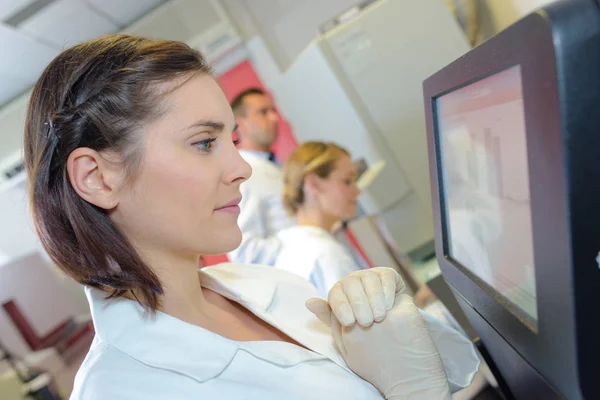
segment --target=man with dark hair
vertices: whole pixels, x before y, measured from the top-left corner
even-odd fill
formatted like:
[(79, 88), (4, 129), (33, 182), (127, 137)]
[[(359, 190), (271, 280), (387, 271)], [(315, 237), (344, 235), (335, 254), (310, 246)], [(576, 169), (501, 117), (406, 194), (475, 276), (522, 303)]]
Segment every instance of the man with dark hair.
[(278, 137), (279, 116), (271, 100), (262, 89), (250, 88), (240, 93), (231, 104), (238, 126), (237, 131), (240, 141), (239, 149), (242, 157), (253, 167), (252, 177), (241, 185), (242, 201), (240, 205), (241, 211), (238, 221), (243, 236), (241, 245), (229, 254), (230, 261), (238, 263), (256, 263), (272, 265), (280, 247), (279, 240), (273, 236), (278, 231), (294, 224), (293, 219), (287, 215), (282, 203), (283, 187), (283, 175), (270, 148)]

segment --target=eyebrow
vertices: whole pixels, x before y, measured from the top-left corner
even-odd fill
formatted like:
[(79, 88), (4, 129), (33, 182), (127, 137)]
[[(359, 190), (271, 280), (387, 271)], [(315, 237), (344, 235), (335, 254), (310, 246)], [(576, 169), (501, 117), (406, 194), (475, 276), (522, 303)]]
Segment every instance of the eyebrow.
[[(223, 131), (225, 125), (224, 123), (210, 120), (200, 120), (195, 122), (186, 128), (185, 127), (185, 131), (195, 128), (202, 127), (210, 128), (217, 131)], [(238, 127), (238, 126), (236, 123), (232, 131), (236, 131)]]
[(203, 127), (210, 128), (215, 130), (222, 131), (224, 128), (224, 124), (220, 122), (208, 120), (200, 120), (195, 122), (188, 126), (185, 130), (189, 130), (194, 128)]

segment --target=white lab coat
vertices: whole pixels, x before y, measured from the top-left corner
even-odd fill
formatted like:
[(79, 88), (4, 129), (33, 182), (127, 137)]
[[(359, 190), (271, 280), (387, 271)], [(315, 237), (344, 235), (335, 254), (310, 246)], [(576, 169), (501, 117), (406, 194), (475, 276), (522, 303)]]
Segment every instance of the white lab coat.
[(330, 233), (324, 229), (316, 226), (293, 226), (280, 231), (276, 235), (280, 242), (280, 249), (274, 262), (275, 268), (294, 273), (310, 281), (322, 297), (326, 298), (329, 291), (334, 284), (352, 272), (362, 269), (353, 258), (349, 250)]
[[(351, 372), (335, 348), (328, 327), (316, 319), (304, 306), (305, 300), (316, 295), (313, 287), (300, 277), (269, 267), (223, 264), (200, 271), (200, 278), (203, 286), (237, 302), (310, 350), (286, 342), (270, 341), (236, 342), (160, 312), (148, 316), (138, 303), (124, 298), (105, 300), (106, 295), (95, 289), (86, 289), (96, 331), (96, 336), (89, 352), (76, 377), (71, 399), (75, 400), (244, 399), (250, 400), (309, 399), (355, 399), (368, 400), (383, 399), (374, 387)], [(472, 359), (474, 352), (472, 345), (452, 329), (436, 321), (428, 321), (428, 327), (442, 357), (450, 383), (470, 381), (478, 365), (465, 361)], [(459, 367), (466, 364), (470, 366), (470, 370)]]
[(228, 254), (230, 260), (235, 263), (272, 265), (280, 245), (279, 240), (273, 235), (280, 230), (295, 224), (295, 220), (287, 214), (282, 203), (282, 198), (284, 185), (282, 171), (277, 165), (267, 159), (269, 154), (245, 150), (239, 150), (240, 154), (252, 167), (252, 176), (240, 186), (242, 201), (240, 205), (241, 211), (237, 221), (242, 233), (242, 241), (239, 247)]

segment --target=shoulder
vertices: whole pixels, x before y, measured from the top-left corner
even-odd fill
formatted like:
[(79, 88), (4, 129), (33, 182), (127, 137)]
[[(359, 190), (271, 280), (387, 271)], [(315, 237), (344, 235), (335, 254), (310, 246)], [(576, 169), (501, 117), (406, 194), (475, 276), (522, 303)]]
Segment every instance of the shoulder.
[(354, 260), (349, 250), (345, 246), (338, 242), (333, 240), (326, 246), (321, 246), (319, 254), (320, 258), (333, 259), (346, 261), (349, 260)]
[(346, 263), (353, 259), (351, 254), (348, 249), (331, 235), (311, 227), (299, 226), (295, 226), (279, 231), (276, 235), (281, 242), (282, 246), (277, 259), (276, 265), (280, 268), (299, 273), (303, 271), (305, 272), (313, 268), (318, 264)]
[(322, 249), (335, 248), (335, 251), (344, 251), (345, 248), (331, 235), (322, 229), (309, 226), (303, 226), (296, 225), (280, 230), (276, 235), (285, 244), (300, 249), (312, 251), (316, 249)]
[[(178, 390), (176, 386), (165, 388), (171, 382), (188, 379), (144, 364), (108, 345), (96, 337), (85, 360), (76, 375), (70, 400), (102, 400), (110, 398), (116, 400), (158, 399), (167, 394), (178, 394), (170, 390)], [(178, 382), (177, 385), (185, 387), (185, 382)], [(165, 374), (174, 375), (165, 380)]]

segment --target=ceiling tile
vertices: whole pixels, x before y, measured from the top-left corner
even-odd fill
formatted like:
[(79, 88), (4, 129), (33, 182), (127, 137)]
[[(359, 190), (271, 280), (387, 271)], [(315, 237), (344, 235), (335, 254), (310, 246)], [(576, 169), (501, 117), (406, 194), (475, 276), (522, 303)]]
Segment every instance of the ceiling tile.
[[(62, 50), (73, 45), (100, 35), (119, 31), (167, 0), (44, 0), (46, 5), (30, 16), (22, 13), (24, 9), (41, 0), (0, 0), (0, 46), (2, 53), (0, 62), (0, 106), (32, 86), (48, 63)], [(23, 22), (19, 18), (14, 27), (1, 22), (14, 17), (19, 13), (23, 14)]]
[(61, 0), (48, 6), (41, 12), (33, 16), (19, 25), (17, 29), (35, 38), (44, 43), (48, 43), (53, 45), (60, 49), (66, 48), (73, 45), (100, 35), (117, 31), (118, 27), (96, 13), (84, 3), (80, 0)]
[(58, 50), (52, 47), (42, 44), (10, 27), (0, 24), (0, 47), (2, 50), (2, 57), (0, 57), (0, 74), (6, 74), (24, 79), (31, 79), (32, 75), (35, 79), (40, 74), (45, 66), (58, 54)]
[(3, 21), (35, 1), (36, 0), (0, 0), (0, 21)]
[(35, 81), (49, 62), (58, 54), (57, 50), (39, 43), (32, 39), (23, 35), (10, 27), (0, 24), (0, 47), (3, 53), (0, 59), (0, 98), (0, 105), (4, 104), (33, 85)]
[(120, 27), (125, 27), (127, 26), (165, 1), (163, 0), (137, 0), (133, 1), (113, 0), (84, 0), (94, 8), (107, 15), (111, 18), (111, 21), (117, 22)]

